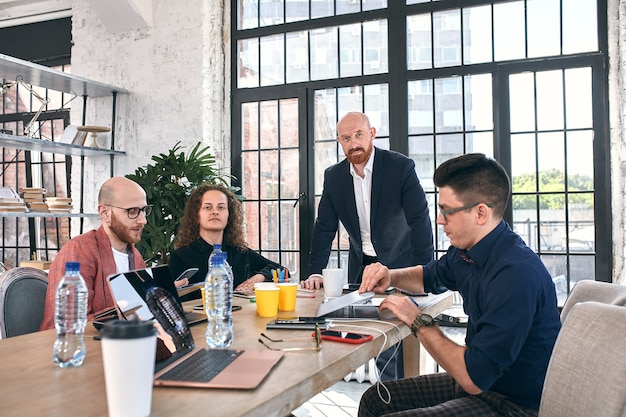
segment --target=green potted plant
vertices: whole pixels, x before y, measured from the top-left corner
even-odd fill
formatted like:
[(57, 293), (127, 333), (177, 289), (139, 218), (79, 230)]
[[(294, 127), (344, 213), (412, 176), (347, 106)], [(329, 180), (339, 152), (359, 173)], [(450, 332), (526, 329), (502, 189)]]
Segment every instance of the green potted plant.
[(148, 204), (153, 204), (153, 209), (144, 228), (141, 241), (136, 245), (148, 265), (164, 264), (168, 262), (168, 257), (173, 246), (173, 242), (184, 212), (185, 203), (192, 190), (198, 185), (204, 182), (227, 184), (233, 177), (220, 172), (216, 165), (215, 157), (208, 152), (209, 147), (202, 147), (199, 141), (187, 155), (182, 149), (179, 141), (172, 147), (167, 154), (163, 153), (151, 157), (153, 163), (136, 169), (135, 173), (125, 176), (141, 185), (146, 192)]

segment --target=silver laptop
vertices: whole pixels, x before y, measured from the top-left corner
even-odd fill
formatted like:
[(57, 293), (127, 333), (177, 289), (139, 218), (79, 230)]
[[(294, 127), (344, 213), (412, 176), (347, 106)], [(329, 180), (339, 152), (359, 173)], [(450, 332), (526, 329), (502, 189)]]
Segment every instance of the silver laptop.
[[(154, 386), (169, 386), (207, 388), (252, 389), (256, 388), (283, 356), (283, 351), (220, 349), (213, 349), (196, 347), (180, 351), (176, 350), (166, 359), (155, 364)], [(145, 301), (142, 281), (154, 276), (154, 268), (147, 268), (109, 276), (109, 283), (120, 318), (127, 319), (136, 317), (141, 320), (150, 320), (154, 318)]]
[(339, 297), (329, 299), (325, 302), (319, 305), (316, 315), (316, 317), (339, 318), (379, 318), (378, 313), (378, 309), (372, 305), (371, 300), (375, 294), (374, 292), (366, 292), (361, 294), (357, 291), (354, 291)]
[(378, 306), (371, 303), (371, 301), (376, 293), (370, 292), (359, 294), (357, 290), (339, 297), (332, 298), (320, 304), (314, 317), (302, 317), (272, 320), (266, 324), (266, 329), (315, 329), (316, 324), (322, 329), (326, 329), (326, 320), (330, 318), (335, 319), (380, 319)]

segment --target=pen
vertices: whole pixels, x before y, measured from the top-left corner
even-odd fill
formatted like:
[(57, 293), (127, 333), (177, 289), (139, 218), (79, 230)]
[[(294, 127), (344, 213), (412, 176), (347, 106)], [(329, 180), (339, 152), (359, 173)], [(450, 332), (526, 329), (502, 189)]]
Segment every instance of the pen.
[(307, 293), (302, 293), (298, 292), (296, 297), (299, 298), (316, 298), (316, 296), (315, 294)]
[(273, 281), (275, 283), (279, 282), (278, 281), (278, 277), (277, 272), (275, 269), (272, 269)]
[(281, 283), (285, 282), (284, 279), (285, 274), (284, 270), (281, 270), (280, 273), (279, 278), (279, 282)]
[(415, 306), (421, 309), (418, 303), (410, 296), (408, 298), (410, 299)]

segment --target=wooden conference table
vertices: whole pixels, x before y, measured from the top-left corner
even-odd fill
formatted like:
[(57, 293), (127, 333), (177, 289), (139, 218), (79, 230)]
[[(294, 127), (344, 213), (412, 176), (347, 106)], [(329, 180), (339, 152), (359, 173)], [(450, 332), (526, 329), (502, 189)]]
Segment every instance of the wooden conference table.
[[(384, 339), (380, 333), (363, 329), (361, 333), (368, 333), (376, 336), (373, 341), (357, 345), (324, 341), (320, 352), (312, 350), (287, 352), (270, 374), (256, 390), (237, 390), (154, 387), (151, 416), (285, 416), (318, 393), (329, 387), (378, 354)], [(86, 332), (87, 354), (83, 365), (77, 368), (61, 369), (54, 366), (51, 355), (56, 332), (51, 330), (0, 340), (0, 416), (107, 416), (106, 396), (100, 342), (92, 338), (98, 333), (89, 322)], [(257, 317), (254, 304), (245, 299), (235, 298), (235, 304), (242, 305), (243, 309), (233, 313), (235, 334), (232, 348), (245, 349), (265, 349), (257, 340), (261, 332), (280, 338), (310, 336), (311, 330), (266, 330), (265, 325), (270, 319)], [(383, 321), (375, 322), (369, 321), (358, 324), (383, 331), (388, 336), (387, 347), (411, 334), (406, 326), (395, 320), (397, 327)], [(450, 293), (419, 298), (420, 304), (425, 305), (424, 311), (434, 316), (450, 306), (452, 297)], [(315, 299), (298, 298), (296, 312), (280, 313), (279, 317), (314, 315), (318, 305), (323, 299), (323, 291), (318, 289)], [(204, 346), (205, 325), (201, 324), (191, 327), (197, 346)], [(405, 350), (415, 350), (406, 345), (418, 346), (413, 336), (406, 338)], [(185, 303), (186, 310), (200, 301)], [(285, 342), (277, 344), (289, 347), (296, 345)], [(352, 328), (344, 330), (360, 331)]]

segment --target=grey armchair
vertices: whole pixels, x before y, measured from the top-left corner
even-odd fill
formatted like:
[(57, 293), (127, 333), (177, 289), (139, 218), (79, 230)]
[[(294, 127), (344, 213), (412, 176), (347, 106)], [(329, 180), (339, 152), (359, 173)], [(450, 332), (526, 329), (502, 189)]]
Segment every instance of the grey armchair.
[(626, 286), (621, 284), (611, 283), (589, 280), (578, 281), (571, 291), (566, 301), (561, 314), (561, 321), (564, 322), (571, 308), (579, 302), (594, 301), (602, 303), (622, 306), (626, 306)]
[(18, 267), (3, 272), (0, 276), (0, 339), (21, 335), (38, 331), (42, 319), (46, 293), (48, 284), (48, 277), (45, 271), (29, 267)]
[(626, 386), (626, 356), (623, 351), (626, 344), (626, 307), (590, 301), (572, 305), (557, 339), (547, 372), (538, 417), (587, 417), (591, 416), (614, 417), (626, 417), (626, 396), (623, 391)]

